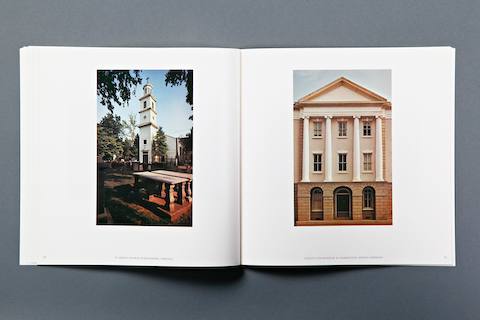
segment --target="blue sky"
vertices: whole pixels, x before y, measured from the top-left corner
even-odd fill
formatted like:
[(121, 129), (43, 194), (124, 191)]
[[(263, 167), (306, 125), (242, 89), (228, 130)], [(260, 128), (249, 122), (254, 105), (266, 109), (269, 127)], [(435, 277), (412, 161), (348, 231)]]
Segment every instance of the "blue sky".
[(295, 70), (293, 75), (294, 95), (294, 101), (296, 101), (302, 97), (318, 89), (342, 76), (382, 96), (388, 100), (391, 100), (391, 70)]
[[(187, 89), (184, 85), (175, 87), (165, 86), (165, 78), (166, 70), (142, 70), (141, 75), (143, 80), (142, 84), (136, 87), (135, 94), (131, 99), (128, 105), (122, 106), (115, 105), (113, 112), (124, 120), (128, 119), (129, 114), (135, 114), (138, 123), (139, 99), (143, 94), (143, 86), (146, 82), (146, 78), (149, 77), (149, 81), (153, 86), (153, 94), (157, 100), (157, 122), (159, 126), (163, 128), (164, 132), (169, 135), (175, 137), (184, 136), (189, 132), (193, 122), (189, 117), (192, 113), (191, 106), (184, 101), (187, 93)], [(101, 105), (97, 98), (97, 123), (109, 112), (106, 106)]]

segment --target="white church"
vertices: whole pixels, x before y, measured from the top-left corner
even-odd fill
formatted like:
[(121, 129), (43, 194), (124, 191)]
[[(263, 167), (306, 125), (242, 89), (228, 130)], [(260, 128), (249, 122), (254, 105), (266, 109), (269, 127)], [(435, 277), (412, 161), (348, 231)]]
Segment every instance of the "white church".
[(183, 158), (184, 150), (182, 143), (182, 138), (173, 137), (166, 134), (166, 141), (168, 148), (166, 156), (161, 159), (153, 156), (152, 144), (159, 127), (157, 123), (157, 98), (152, 94), (153, 87), (147, 78), (147, 82), (143, 87), (143, 96), (139, 99), (140, 103), (139, 108), (139, 119), (138, 123), (139, 133), (139, 163), (166, 162), (168, 161), (178, 163), (179, 158)]

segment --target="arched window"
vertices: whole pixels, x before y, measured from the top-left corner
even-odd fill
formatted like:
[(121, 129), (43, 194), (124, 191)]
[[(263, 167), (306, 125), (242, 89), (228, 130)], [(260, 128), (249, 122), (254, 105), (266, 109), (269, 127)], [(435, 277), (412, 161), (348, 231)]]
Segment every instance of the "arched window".
[(147, 101), (143, 101), (145, 102), (143, 104), (145, 109), (147, 106)]
[(323, 192), (321, 188), (316, 187), (311, 190), (311, 220), (323, 220)]
[(375, 191), (373, 187), (368, 186), (363, 189), (363, 219), (375, 219)]
[(346, 187), (340, 187), (335, 189), (334, 193), (335, 211), (335, 219), (352, 219), (352, 193), (350, 189)]

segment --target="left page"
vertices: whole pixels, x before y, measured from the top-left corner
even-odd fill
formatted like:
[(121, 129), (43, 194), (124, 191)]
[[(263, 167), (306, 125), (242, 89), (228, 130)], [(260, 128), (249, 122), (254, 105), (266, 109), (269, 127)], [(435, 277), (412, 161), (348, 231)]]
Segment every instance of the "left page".
[(235, 49), (197, 48), (89, 48), (58, 47), (25, 47), (20, 50), (21, 96), (21, 174), (20, 265), (131, 265), (158, 266), (231, 266), (240, 264), (239, 184), (240, 52)]

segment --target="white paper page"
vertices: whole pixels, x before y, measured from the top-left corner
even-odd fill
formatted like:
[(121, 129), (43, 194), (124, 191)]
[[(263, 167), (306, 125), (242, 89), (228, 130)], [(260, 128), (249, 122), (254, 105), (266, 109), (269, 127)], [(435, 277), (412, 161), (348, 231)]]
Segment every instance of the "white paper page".
[[(454, 48), (438, 48), (371, 48), (317, 49), (255, 49), (242, 51), (242, 161), (241, 165), (242, 213), (242, 265), (455, 265), (454, 210)], [(303, 226), (295, 226), (294, 207), (294, 139), (293, 130), (294, 100), (294, 74), (296, 70), (319, 71), (348, 70), (387, 70), (391, 77), (391, 114), (392, 186), (393, 191), (392, 220), (384, 225), (316, 225), (323, 222), (307, 221)], [(323, 206), (325, 212), (339, 209), (325, 207), (337, 196), (324, 191)], [(334, 171), (338, 170), (336, 154), (332, 158)], [(332, 119), (332, 129), (336, 122), (338, 115)], [(351, 115), (346, 118), (351, 124), (354, 120)], [(347, 150), (347, 156), (355, 151)], [(339, 107), (335, 112), (343, 110)]]
[[(240, 261), (239, 190), (239, 110), (240, 50), (207, 48), (203, 49), (187, 48), (182, 49), (31, 47), (26, 47), (20, 51), (21, 69), (21, 211), (20, 264), (105, 265), (200, 266), (223, 266), (238, 265)], [(139, 69), (146, 70), (193, 69), (194, 78), (193, 93), (193, 126), (194, 130), (193, 149), (193, 210), (191, 227), (169, 226), (96, 225), (96, 135), (97, 112), (96, 82), (98, 69), (125, 70)], [(160, 118), (163, 106), (162, 96), (157, 96)]]

